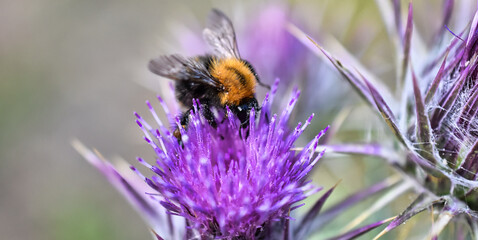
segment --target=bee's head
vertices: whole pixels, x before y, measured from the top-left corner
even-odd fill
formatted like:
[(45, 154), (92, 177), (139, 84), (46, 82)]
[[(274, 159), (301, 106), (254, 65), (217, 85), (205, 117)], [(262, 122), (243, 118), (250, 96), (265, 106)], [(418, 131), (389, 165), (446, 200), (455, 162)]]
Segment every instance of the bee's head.
[(257, 100), (254, 98), (247, 98), (249, 99), (244, 99), (239, 105), (230, 107), (231, 111), (236, 115), (241, 122), (241, 127), (246, 127), (249, 123), (250, 115), (250, 111), (254, 108), (256, 112), (260, 109)]

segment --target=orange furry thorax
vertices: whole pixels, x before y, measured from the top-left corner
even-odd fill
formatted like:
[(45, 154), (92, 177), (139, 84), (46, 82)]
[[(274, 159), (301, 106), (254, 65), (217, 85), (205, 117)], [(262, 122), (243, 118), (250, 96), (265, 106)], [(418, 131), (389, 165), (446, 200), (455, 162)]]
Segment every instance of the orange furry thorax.
[(219, 95), (221, 104), (226, 105), (239, 105), (243, 99), (252, 98), (254, 97), (256, 81), (254, 74), (242, 59), (228, 58), (230, 59), (215, 59), (212, 63), (210, 71), (211, 75), (219, 81), (224, 86), (224, 90)]

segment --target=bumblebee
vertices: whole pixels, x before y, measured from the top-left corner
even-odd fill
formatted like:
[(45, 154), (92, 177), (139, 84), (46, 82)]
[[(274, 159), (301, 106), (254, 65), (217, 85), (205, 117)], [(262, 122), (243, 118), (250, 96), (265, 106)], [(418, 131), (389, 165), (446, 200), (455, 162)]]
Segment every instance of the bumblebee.
[[(241, 122), (241, 126), (247, 126), (251, 109), (259, 110), (259, 106), (255, 96), (255, 88), (257, 84), (268, 87), (260, 82), (259, 78), (254, 69), (249, 62), (241, 58), (238, 49), (234, 29), (231, 21), (226, 15), (217, 9), (213, 9), (209, 15), (207, 27), (203, 31), (203, 37), (206, 42), (214, 51), (214, 53), (201, 56), (189, 57), (185, 57), (177, 54), (164, 56), (159, 57), (150, 61), (148, 67), (150, 71), (158, 75), (171, 79), (175, 81), (176, 97), (180, 103), (190, 109), (182, 114), (181, 123), (186, 128), (189, 120), (189, 113), (194, 110), (193, 105), (193, 99), (198, 99), (204, 109), (203, 116), (208, 120), (210, 124), (215, 125), (214, 117), (211, 111), (211, 107), (218, 108), (222, 108), (229, 107), (232, 112), (236, 115)], [(175, 131), (176, 137), (179, 137), (179, 131)]]

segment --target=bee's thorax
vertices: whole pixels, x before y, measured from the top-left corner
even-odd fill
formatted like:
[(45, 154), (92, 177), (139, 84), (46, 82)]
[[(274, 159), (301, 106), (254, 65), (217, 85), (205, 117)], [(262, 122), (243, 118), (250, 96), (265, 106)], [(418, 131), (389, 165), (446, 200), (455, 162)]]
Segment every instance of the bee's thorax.
[(212, 63), (210, 70), (211, 75), (219, 81), (224, 87), (224, 91), (219, 93), (220, 100), (222, 105), (238, 105), (244, 98), (253, 98), (255, 91), (255, 86), (257, 81), (253, 71), (242, 59), (229, 58), (231, 59), (215, 59)]

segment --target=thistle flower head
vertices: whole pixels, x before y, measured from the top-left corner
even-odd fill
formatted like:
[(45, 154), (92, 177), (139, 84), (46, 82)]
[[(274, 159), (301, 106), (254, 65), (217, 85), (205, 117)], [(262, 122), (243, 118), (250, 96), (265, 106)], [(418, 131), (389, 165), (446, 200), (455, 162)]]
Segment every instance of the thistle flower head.
[[(130, 202), (149, 224), (155, 239), (282, 239), (290, 237), (294, 239), (303, 239), (321, 229), (344, 211), (357, 203), (394, 185), (395, 181), (386, 180), (359, 191), (330, 209), (323, 215), (319, 215), (323, 205), (336, 187), (333, 187), (323, 194), (304, 215), (297, 220), (292, 221), (291, 212), (302, 205), (300, 201), (321, 189), (313, 185), (305, 178), (324, 153), (324, 148), (318, 148), (318, 141), (327, 129), (322, 131), (301, 150), (293, 149), (294, 143), (312, 120), (313, 115), (303, 124), (299, 123), (294, 129), (288, 127), (289, 118), (300, 93), (296, 90), (289, 102), (280, 115), (271, 115), (271, 105), (277, 90), (278, 81), (264, 100), (260, 113), (252, 110), (248, 127), (244, 128), (230, 109), (216, 109), (215, 116), (218, 124), (214, 127), (201, 114), (202, 106), (196, 102), (186, 129), (181, 126), (179, 117), (175, 121), (175, 125), (180, 129), (181, 137), (180, 141), (170, 132), (177, 127), (170, 128), (165, 126), (149, 102), (147, 104), (155, 121), (155, 126), (149, 125), (138, 113), (136, 122), (144, 132), (146, 142), (154, 149), (156, 162), (151, 165), (141, 158), (137, 160), (152, 171), (152, 177), (145, 177), (136, 167), (130, 167), (136, 174), (136, 178), (128, 175), (76, 141), (73, 145), (87, 160), (101, 171), (108, 179)], [(366, 225), (337, 236), (336, 239), (353, 238), (374, 229), (391, 220), (388, 219)], [(175, 119), (162, 99), (158, 98), (170, 120)]]
[[(295, 92), (288, 105), (280, 115), (271, 115), (270, 105), (277, 87), (277, 82), (270, 95), (266, 96), (260, 114), (252, 110), (248, 128), (241, 128), (240, 123), (236, 116), (227, 108), (225, 118), (220, 109), (216, 110), (217, 127), (212, 127), (201, 113), (202, 106), (198, 103), (194, 104), (195, 111), (191, 111), (189, 124), (185, 130), (177, 119), (177, 124), (182, 135), (179, 142), (159, 120), (156, 127), (151, 126), (137, 114), (137, 122), (145, 134), (145, 139), (156, 152), (156, 163), (152, 166), (139, 157), (139, 161), (153, 171), (153, 177), (143, 177), (152, 188), (151, 197), (156, 198), (166, 208), (168, 213), (186, 218), (189, 224), (203, 236), (227, 238), (240, 237), (252, 238), (274, 222), (290, 218), (290, 211), (298, 207), (297, 203), (319, 190), (306, 180), (306, 176), (324, 153), (314, 154), (323, 131), (318, 134), (304, 149), (296, 154), (291, 149), (294, 143), (310, 122), (313, 115), (303, 124), (299, 124), (295, 129), (289, 129), (287, 124), (293, 107), (297, 100), (299, 92)], [(153, 116), (158, 115), (148, 102)], [(135, 167), (131, 168), (143, 176)], [(260, 115), (256, 122), (255, 114)]]
[[(196, 101), (190, 114), (187, 126), (182, 126), (180, 118), (170, 111), (162, 99), (158, 98), (169, 121), (174, 127), (165, 126), (151, 104), (147, 103), (155, 123), (151, 125), (136, 112), (136, 122), (145, 134), (144, 138), (154, 151), (154, 164), (139, 157), (139, 162), (152, 171), (145, 175), (133, 166), (129, 167), (136, 173), (136, 179), (130, 178), (96, 154), (88, 150), (78, 143), (74, 144), (80, 153), (104, 174), (115, 187), (120, 190), (150, 225), (154, 239), (303, 239), (321, 230), (342, 212), (369, 197), (395, 185), (396, 180), (387, 179), (358, 192), (340, 202), (320, 216), (323, 204), (336, 187), (325, 192), (304, 215), (291, 222), (291, 211), (303, 205), (299, 202), (320, 189), (305, 179), (325, 151), (317, 145), (326, 128), (302, 148), (293, 148), (295, 142), (310, 123), (313, 116), (309, 117), (304, 124), (299, 123), (295, 128), (288, 128), (289, 117), (300, 93), (295, 89), (292, 97), (279, 116), (271, 113), (271, 105), (278, 86), (278, 80), (266, 97), (259, 112), (256, 108), (251, 110), (249, 121), (245, 127), (230, 109), (211, 109)], [(257, 19), (262, 25), (252, 24), (254, 29), (259, 29), (258, 34), (250, 33), (250, 58), (254, 65), (270, 73), (259, 73), (268, 79), (272, 76), (295, 76), (297, 69), (292, 65), (301, 66), (297, 42), (284, 32), (284, 25), (289, 25), (285, 8), (274, 6)], [(391, 220), (387, 219), (354, 229), (348, 227), (333, 239), (350, 239), (361, 235)], [(211, 127), (210, 109), (216, 119)], [(263, 47), (256, 48), (262, 44), (270, 47), (265, 52)], [(196, 51), (198, 45), (191, 45)], [(275, 21), (265, 21), (272, 17)]]

